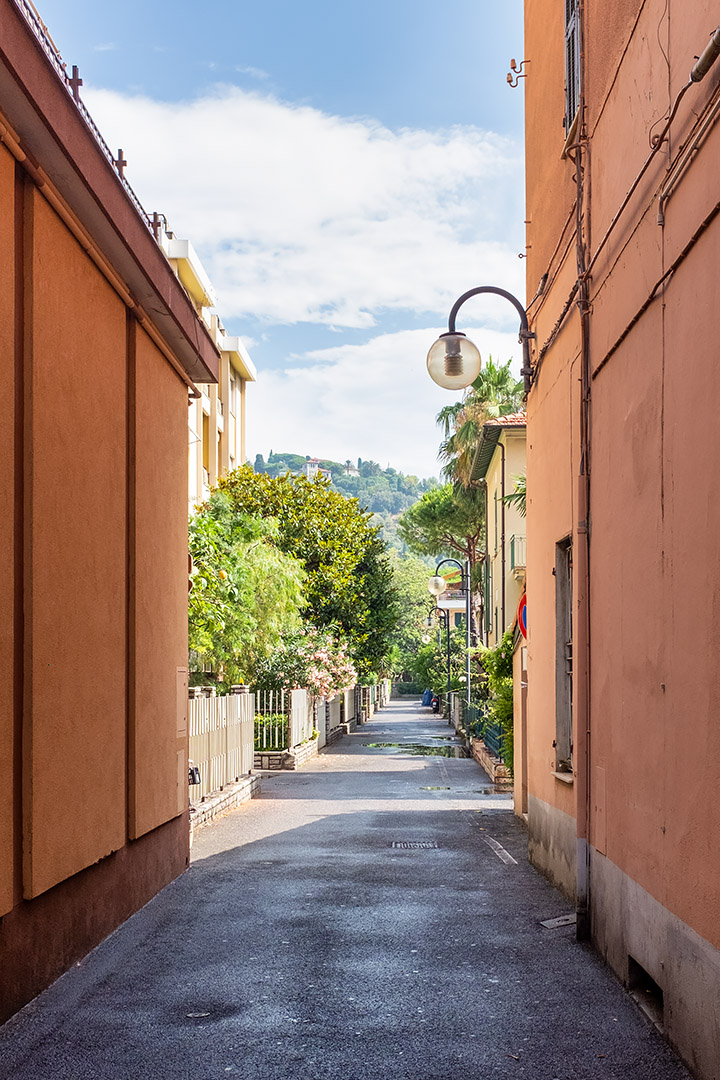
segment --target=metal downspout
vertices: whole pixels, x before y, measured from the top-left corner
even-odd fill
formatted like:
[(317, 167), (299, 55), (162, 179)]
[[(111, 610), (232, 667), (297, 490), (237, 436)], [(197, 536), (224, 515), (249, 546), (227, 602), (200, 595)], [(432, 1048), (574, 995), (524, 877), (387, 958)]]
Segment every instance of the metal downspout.
[[(576, 533), (577, 537), (577, 666), (575, 674), (577, 707), (575, 744), (572, 756), (577, 759), (576, 783), (577, 840), (576, 845), (576, 886), (577, 940), (585, 940), (591, 937), (590, 821), (592, 767), (591, 762), (591, 694), (590, 545), (590, 489), (591, 449), (590, 422), (590, 318), (587, 252), (586, 244), (590, 244), (590, 202), (589, 191), (586, 214), (584, 172), (588, 148), (584, 128), (584, 79), (580, 88), (580, 115), (579, 136), (574, 158), (577, 192), (576, 252), (578, 281), (577, 301), (581, 324), (580, 466), (578, 476)], [(580, 0), (579, 10), (581, 66), (584, 58), (585, 0)]]
[[(472, 612), (470, 578), (470, 562), (468, 559), (465, 564), (466, 588), (466, 703), (469, 709), (471, 702), (471, 648), (472, 644), (471, 629), (471, 616)], [(469, 730), (469, 719), (466, 724), (466, 730)]]
[(489, 535), (488, 530), (489, 498), (487, 482), (485, 479), (484, 483), (485, 503), (485, 540), (484, 549), (485, 571), (485, 579), (488, 584), (488, 588), (483, 590), (483, 618), (481, 632), (481, 639), (486, 648), (488, 645), (488, 613), (485, 609), (485, 594), (487, 593), (488, 600), (491, 600), (491, 591), (490, 587), (491, 583), (489, 557)]

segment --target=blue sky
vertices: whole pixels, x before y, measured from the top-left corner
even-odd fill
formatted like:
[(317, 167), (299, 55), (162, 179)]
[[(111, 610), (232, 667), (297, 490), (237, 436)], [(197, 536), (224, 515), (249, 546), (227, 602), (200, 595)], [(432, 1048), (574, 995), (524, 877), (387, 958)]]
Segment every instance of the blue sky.
[[(335, 0), (266, 0), (262, 5), (243, 1), (99, 4), (85, 0), (39, 0), (40, 13), (68, 65), (77, 64), (84, 82), (82, 94), (110, 145), (124, 147), (128, 177), (147, 209), (165, 212), (176, 235), (193, 241), (219, 294), (218, 311), (228, 330), (245, 338), (260, 375), (249, 396), (249, 453), (288, 450), (342, 459), (360, 456), (424, 475), (437, 472), (435, 413), (449, 398), (426, 377), (424, 358), (455, 296), (476, 284), (497, 284), (524, 295), (523, 250), (522, 89), (511, 90), (504, 81), (511, 57), (522, 58), (522, 0), (499, 5), (470, 0)], [(485, 300), (468, 305), (466, 327), (482, 350), (501, 360), (520, 357), (512, 309)]]

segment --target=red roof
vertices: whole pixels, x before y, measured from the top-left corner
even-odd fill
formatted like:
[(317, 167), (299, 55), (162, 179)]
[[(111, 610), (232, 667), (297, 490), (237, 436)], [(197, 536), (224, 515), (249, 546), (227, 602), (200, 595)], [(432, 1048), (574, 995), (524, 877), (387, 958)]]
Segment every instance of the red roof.
[(487, 420), (484, 426), (496, 425), (517, 427), (526, 426), (527, 418), (525, 411), (518, 412), (509, 414)]

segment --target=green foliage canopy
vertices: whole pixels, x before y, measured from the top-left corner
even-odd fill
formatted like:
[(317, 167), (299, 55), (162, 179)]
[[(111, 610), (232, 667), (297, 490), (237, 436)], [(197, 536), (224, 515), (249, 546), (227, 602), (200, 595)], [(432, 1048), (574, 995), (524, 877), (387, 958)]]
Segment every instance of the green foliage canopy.
[(395, 595), (392, 583), (392, 573), (376, 529), (369, 522), (370, 515), (360, 509), (356, 501), (331, 490), (328, 481), (320, 477), (312, 481), (289, 473), (276, 477), (254, 472), (250, 466), (242, 466), (219, 481), (218, 488), (227, 495), (235, 513), (277, 521), (277, 546), (287, 555), (301, 561), (306, 573), (305, 590), (308, 622), (319, 628), (337, 626), (350, 643), (351, 656), (361, 676), (374, 672), (383, 673), (390, 646), (389, 637), (396, 620)]
[(422, 637), (428, 635), (427, 616), (434, 603), (427, 587), (432, 571), (425, 562), (414, 556), (399, 557), (394, 551), (390, 557), (393, 575), (393, 582), (397, 597), (398, 619), (391, 638), (393, 647), (392, 662), (393, 675), (415, 670), (415, 662), (418, 652), (423, 646)]
[(277, 544), (277, 528), (274, 522), (235, 513), (226, 494), (214, 493), (207, 504), (191, 518), (189, 525), (189, 549), (193, 559), (194, 570), (189, 598), (189, 647), (220, 673), (225, 684), (252, 679), (259, 662), (271, 652), (283, 633), (300, 626), (299, 612), (304, 603), (303, 590), (306, 575), (299, 561), (281, 551)]
[(447, 484), (428, 491), (411, 507), (403, 515), (398, 524), (398, 531), (410, 550), (418, 554), (439, 557), (446, 555), (461, 555), (475, 565), (481, 553), (485, 535), (485, 516), (484, 493), (477, 489), (464, 490)]

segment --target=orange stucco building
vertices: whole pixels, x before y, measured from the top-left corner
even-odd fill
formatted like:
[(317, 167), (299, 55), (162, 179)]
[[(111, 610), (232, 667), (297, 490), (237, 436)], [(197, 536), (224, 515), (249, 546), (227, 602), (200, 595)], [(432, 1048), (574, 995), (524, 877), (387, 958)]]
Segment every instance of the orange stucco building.
[(714, 614), (720, 587), (717, 559), (720, 507), (715, 460), (720, 453), (718, 347), (713, 318), (720, 299), (720, 78), (718, 13), (699, 0), (608, 0), (600, 6), (581, 0), (526, 0), (527, 295), (533, 340), (533, 384), (527, 399), (528, 431), (527, 593), (528, 599), (527, 708), (516, 736), (523, 769), (517, 812), (527, 811), (531, 860), (577, 902), (580, 935), (588, 933), (627, 986), (637, 987), (680, 1052), (701, 1078), (717, 1077), (720, 1066), (720, 853), (720, 732)]
[(188, 396), (194, 383), (216, 380), (219, 354), (106, 147), (99, 140), (52, 48), (22, 3), (0, 0), (0, 342), (6, 420), (0, 428), (1, 549), (5, 559), (0, 582), (0, 927), (0, 1020), (9, 1016), (185, 868), (188, 856), (186, 689), (187, 645), (187, 450)]

